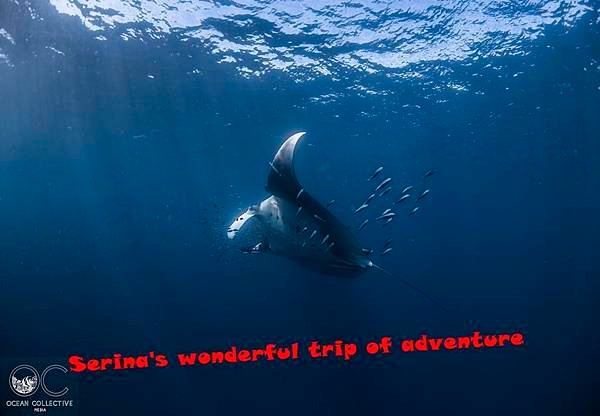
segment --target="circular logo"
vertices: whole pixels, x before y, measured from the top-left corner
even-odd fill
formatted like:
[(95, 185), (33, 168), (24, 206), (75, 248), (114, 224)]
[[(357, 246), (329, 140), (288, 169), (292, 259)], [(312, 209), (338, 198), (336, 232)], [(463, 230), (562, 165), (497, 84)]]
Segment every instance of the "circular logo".
[(9, 379), (9, 384), (14, 393), (22, 397), (27, 397), (33, 395), (39, 387), (39, 374), (35, 368), (29, 365), (21, 365), (12, 370)]

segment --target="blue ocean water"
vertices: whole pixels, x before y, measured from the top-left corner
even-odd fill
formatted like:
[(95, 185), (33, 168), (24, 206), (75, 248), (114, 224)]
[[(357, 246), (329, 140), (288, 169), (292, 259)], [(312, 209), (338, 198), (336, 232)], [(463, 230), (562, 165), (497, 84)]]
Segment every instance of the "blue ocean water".
[[(597, 1), (368, 1), (364, 2), (222, 1), (0, 0), (0, 352), (3, 359), (17, 363), (17, 357), (98, 357), (159, 351), (169, 354), (280, 342), (341, 339), (362, 342), (385, 335), (416, 338), (423, 333), (446, 336), (483, 332), (524, 332), (525, 348), (428, 353), (342, 361), (270, 363), (210, 368), (169, 368), (81, 375), (78, 397), (79, 414), (231, 414), (238, 413), (335, 414), (593, 414), (597, 409), (598, 334), (600, 202), (600, 20)], [(373, 259), (392, 273), (416, 284), (453, 311), (443, 312), (391, 276), (372, 271), (352, 280), (312, 273), (281, 257), (242, 254), (226, 237), (227, 226), (242, 210), (263, 199), (268, 163), (285, 137), (296, 131), (307, 131), (297, 159), (298, 177), (320, 201), (337, 200), (330, 209), (353, 228), (365, 218), (353, 213), (374, 187), (366, 180), (378, 165), (393, 179), (393, 198), (407, 185), (432, 189), (415, 216), (407, 215), (415, 201), (398, 208), (398, 217), (386, 227), (371, 223), (358, 237), (376, 252)], [(379, 254), (384, 242), (391, 237), (394, 251), (383, 258)], [(379, 214), (387, 205), (379, 198), (368, 215)]]

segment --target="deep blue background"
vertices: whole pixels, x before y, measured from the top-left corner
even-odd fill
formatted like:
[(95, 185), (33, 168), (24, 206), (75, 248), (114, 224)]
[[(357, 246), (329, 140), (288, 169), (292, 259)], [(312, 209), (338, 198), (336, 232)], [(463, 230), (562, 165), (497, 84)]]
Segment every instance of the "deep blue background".
[[(233, 66), (221, 66), (208, 52), (170, 36), (125, 41), (108, 31), (101, 43), (74, 18), (62, 16), (42, 1), (30, 6), (5, 2), (0, 7), (0, 24), (15, 40), (1, 44), (11, 64), (0, 65), (0, 354), (6, 360), (28, 357), (106, 356), (116, 352), (134, 354), (152, 350), (168, 353), (280, 342), (344, 339), (361, 343), (379, 336), (460, 335), (478, 329), (487, 332), (522, 331), (526, 337), (525, 348), (401, 355), (369, 360), (240, 365), (235, 367), (154, 369), (81, 376), (78, 400), (80, 414), (232, 414), (236, 413), (335, 414), (436, 414), (592, 414), (597, 408), (599, 264), (600, 152), (600, 32), (595, 9), (568, 28), (549, 26), (542, 37), (521, 46), (526, 53), (442, 64), (451, 72), (450, 81), (469, 89), (434, 88), (438, 77), (398, 79), (349, 71), (335, 82), (326, 77), (295, 83), (294, 74), (274, 72), (250, 79), (241, 78)], [(433, 189), (417, 215), (408, 218), (409, 204), (389, 227), (369, 226), (359, 237), (378, 252), (386, 238), (393, 238), (394, 255), (375, 260), (393, 273), (416, 283), (455, 312), (445, 314), (389, 276), (372, 271), (352, 281), (313, 274), (282, 258), (242, 255), (225, 238), (226, 225), (242, 210), (265, 197), (264, 186), (269, 160), (285, 136), (300, 129), (309, 132), (298, 154), (298, 174), (305, 187), (323, 201), (337, 199), (332, 210), (353, 227), (363, 220), (351, 212), (371, 191), (367, 176), (380, 164), (394, 180), (393, 197), (406, 185)], [(313, 99), (357, 83), (387, 94), (341, 94), (325, 104)], [(433, 167), (438, 173), (425, 180), (422, 173)], [(65, 53), (59, 57), (46, 46), (52, 45)], [(200, 77), (185, 73), (201, 67)]]

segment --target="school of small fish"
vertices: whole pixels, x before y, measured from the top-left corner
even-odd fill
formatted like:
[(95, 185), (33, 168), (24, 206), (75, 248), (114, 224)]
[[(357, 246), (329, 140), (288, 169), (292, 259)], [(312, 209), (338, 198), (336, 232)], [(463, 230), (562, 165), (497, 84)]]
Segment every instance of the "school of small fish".
[[(354, 214), (358, 214), (368, 209), (377, 194), (381, 199), (393, 190), (391, 185), (392, 177), (385, 177), (375, 188), (371, 194), (367, 198), (359, 207), (354, 210)], [(375, 221), (381, 222), (383, 226), (387, 225), (397, 217), (397, 213), (391, 208), (386, 208), (379, 216), (375, 217)], [(426, 188), (414, 199), (414, 205), (410, 209), (407, 216), (414, 216), (420, 209), (420, 204), (430, 192), (430, 188)], [(408, 185), (401, 191), (399, 196), (394, 199), (393, 205), (401, 204), (410, 200), (412, 195), (409, 192), (416, 188), (412, 185)], [(387, 239), (382, 249), (381, 255), (389, 254), (392, 250), (392, 239)], [(366, 180), (371, 182), (383, 172), (384, 166), (378, 166), (369, 178)], [(426, 181), (437, 172), (433, 169), (429, 169), (423, 176)], [(358, 227), (359, 231), (364, 229), (369, 222), (369, 219), (364, 219)], [(372, 250), (363, 249), (369, 252), (372, 252)]]
[[(412, 185), (404, 187), (397, 197), (393, 198), (391, 202), (392, 206), (383, 210), (379, 215), (374, 218), (374, 221), (381, 223), (383, 227), (391, 223), (399, 214), (393, 210), (407, 205), (402, 203), (411, 199), (411, 195), (409, 192), (416, 188)], [(373, 190), (365, 200), (354, 211), (355, 215), (367, 210), (377, 197), (386, 201), (390, 201), (385, 196), (391, 192), (393, 188), (391, 185), (392, 177), (385, 177)], [(413, 198), (414, 204), (409, 209), (408, 216), (412, 216), (418, 212), (420, 208), (420, 204), (430, 192), (430, 188), (426, 188), (415, 198)], [(325, 246), (325, 252), (329, 252), (335, 245), (335, 241), (330, 241), (330, 235), (322, 236), (321, 241), (317, 240), (315, 244), (311, 244), (312, 248)], [(385, 241), (381, 250), (380, 255), (385, 255), (389, 253), (393, 250), (391, 237)], [(377, 178), (384, 171), (384, 166), (379, 166), (366, 181), (370, 182)], [(302, 244), (301, 248), (305, 248), (312, 239), (318, 234), (318, 230), (313, 230), (310, 235)], [(437, 172), (431, 168), (424, 174), (425, 182)], [(371, 220), (365, 218), (358, 227), (359, 231), (364, 230)], [(304, 192), (303, 188), (297, 194), (296, 199), (299, 200)], [(332, 199), (326, 204), (327, 208), (334, 204), (336, 200)], [(370, 255), (373, 250), (364, 248), (363, 253)], [(313, 215), (315, 219), (324, 222), (325, 220), (317, 215)], [(304, 227), (301, 231), (297, 228), (300, 233), (308, 231), (308, 227)], [(299, 207), (296, 215), (300, 215), (303, 207)]]

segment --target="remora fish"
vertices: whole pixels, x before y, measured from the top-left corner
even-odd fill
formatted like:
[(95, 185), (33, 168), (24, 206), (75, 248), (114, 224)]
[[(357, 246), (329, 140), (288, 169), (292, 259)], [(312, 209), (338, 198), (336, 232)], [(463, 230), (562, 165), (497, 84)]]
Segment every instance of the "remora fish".
[(375, 194), (371, 194), (366, 200), (363, 204), (368, 204), (375, 196)]
[(409, 198), (410, 196), (410, 194), (405, 194), (400, 197), (396, 203), (400, 203)]
[(388, 212), (388, 213), (380, 215), (380, 216), (375, 219), (377, 220), (386, 219), (394, 217), (396, 214), (392, 212)]
[(391, 180), (389, 177), (385, 179), (376, 187), (375, 192), (379, 191), (381, 189), (388, 184)]
[(371, 177), (368, 178), (368, 181), (370, 181), (379, 175), (379, 174), (383, 169), (383, 167), (381, 166), (377, 168), (371, 176)]
[(419, 201), (425, 197), (430, 191), (431, 190), (427, 189), (417, 198), (417, 201)]
[(363, 204), (358, 208), (356, 209), (354, 213), (358, 213), (363, 210), (367, 208), (368, 206), (368, 204)]
[(388, 187), (384, 189), (379, 195), (381, 197), (385, 196), (388, 193), (392, 190), (392, 187)]

